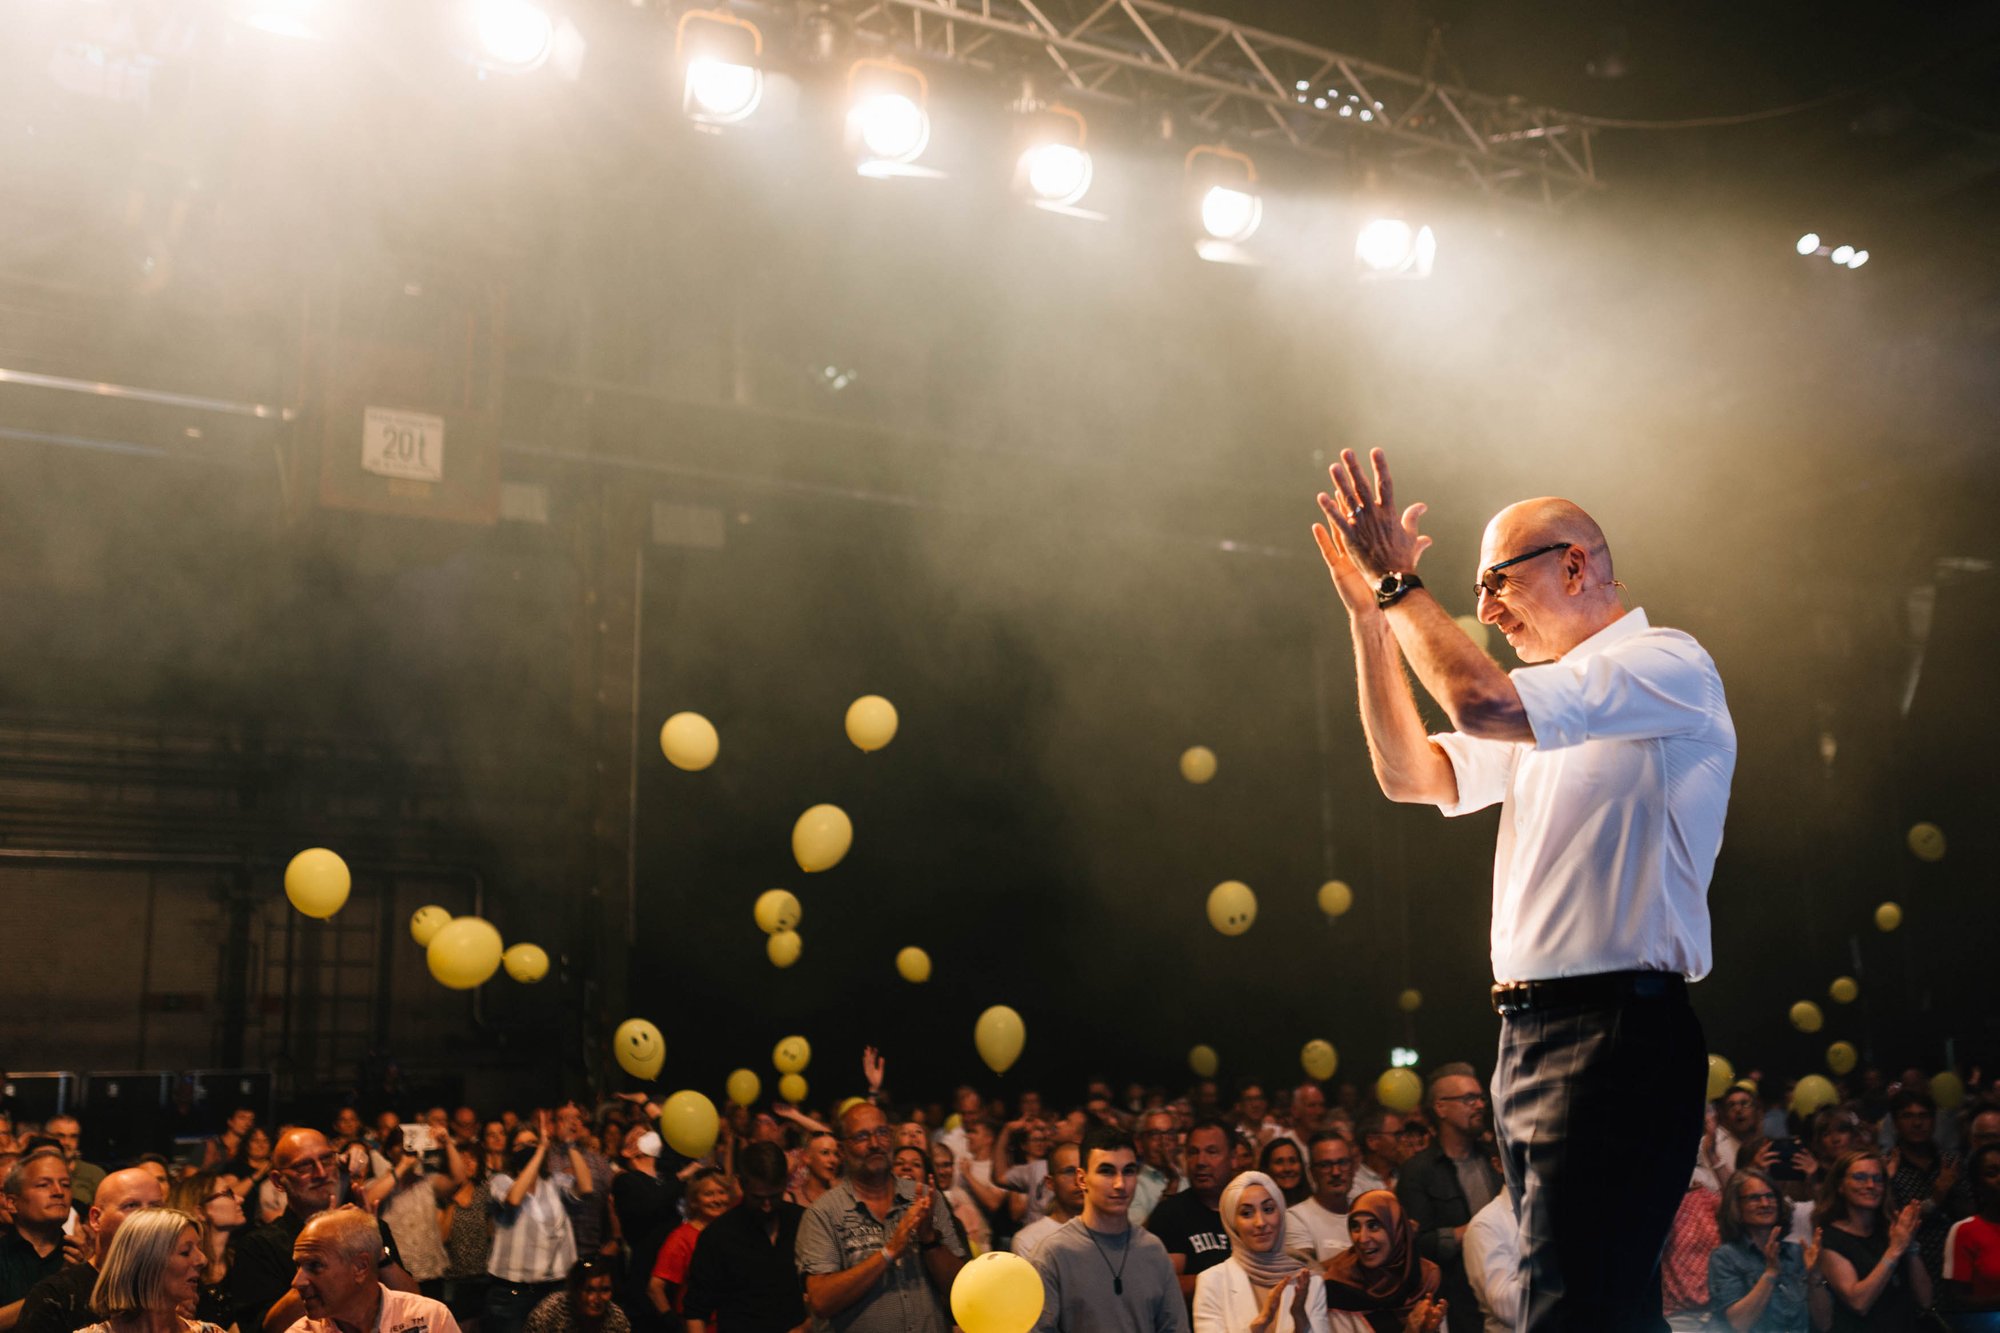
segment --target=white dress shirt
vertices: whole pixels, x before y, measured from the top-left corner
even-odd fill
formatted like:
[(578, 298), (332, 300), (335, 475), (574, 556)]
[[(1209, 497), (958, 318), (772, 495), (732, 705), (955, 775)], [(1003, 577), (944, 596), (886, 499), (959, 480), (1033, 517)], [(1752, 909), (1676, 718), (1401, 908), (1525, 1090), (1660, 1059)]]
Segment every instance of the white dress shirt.
[(1518, 1225), (1510, 1196), (1504, 1190), (1470, 1219), (1460, 1247), (1467, 1279), (1480, 1305), (1486, 1333), (1514, 1333), (1520, 1302), (1521, 1281)]
[(1450, 760), (1457, 779), (1457, 800), (1440, 808), (1451, 816), (1503, 804), (1494, 871), (1491, 963), (1500, 981), (1535, 980), (1629, 970), (1666, 971), (1697, 981), (1711, 970), (1712, 950), (1707, 891), (1721, 840), (1737, 742), (1718, 673), (1701, 645), (1681, 631), (1651, 628), (1642, 609), (1634, 609), (1549, 664), (1519, 668), (1510, 674), (1535, 739), (1532, 743), (1489, 740), (1452, 733), (1431, 737)]

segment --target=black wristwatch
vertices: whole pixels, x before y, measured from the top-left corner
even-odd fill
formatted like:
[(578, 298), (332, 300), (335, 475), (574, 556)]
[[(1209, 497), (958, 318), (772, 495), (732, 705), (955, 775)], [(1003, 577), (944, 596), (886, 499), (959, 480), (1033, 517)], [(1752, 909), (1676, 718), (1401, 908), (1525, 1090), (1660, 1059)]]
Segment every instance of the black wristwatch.
[(1414, 572), (1392, 572), (1383, 576), (1377, 587), (1375, 596), (1379, 607), (1385, 609), (1393, 605), (1411, 591), (1425, 586)]

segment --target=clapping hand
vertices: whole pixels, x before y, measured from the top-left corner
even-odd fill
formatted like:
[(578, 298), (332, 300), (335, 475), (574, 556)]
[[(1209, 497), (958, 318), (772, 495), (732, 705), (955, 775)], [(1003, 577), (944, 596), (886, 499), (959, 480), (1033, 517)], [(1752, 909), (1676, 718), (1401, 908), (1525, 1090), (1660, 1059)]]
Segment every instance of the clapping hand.
[(1421, 1300), (1412, 1308), (1404, 1327), (1404, 1333), (1438, 1333), (1444, 1322), (1447, 1303), (1442, 1297), (1430, 1300)]
[[(1302, 1271), (1293, 1278), (1275, 1285), (1266, 1292), (1250, 1325), (1251, 1333), (1266, 1333), (1275, 1328), (1279, 1315), (1280, 1306), (1288, 1290), (1298, 1289), (1301, 1293), (1297, 1301), (1303, 1302), (1303, 1289), (1301, 1284), (1308, 1275)], [(1303, 1331), (1305, 1326), (1302, 1318), (1295, 1314), (1294, 1328)]]
[(1775, 1275), (1780, 1271), (1782, 1239), (1782, 1228), (1773, 1226), (1768, 1238), (1761, 1248), (1764, 1260), (1765, 1272), (1770, 1275)]
[(884, 1246), (884, 1254), (892, 1264), (899, 1259), (930, 1215), (931, 1201), (932, 1196), (929, 1187), (921, 1187), (910, 1208), (899, 1221)]
[(1920, 1222), (1920, 1206), (1912, 1201), (1898, 1212), (1892, 1221), (1890, 1229), (1890, 1248), (1900, 1254), (1907, 1251), (1914, 1238)]
[(1804, 1252), (1804, 1266), (1809, 1273), (1816, 1268), (1821, 1253), (1823, 1232), (1822, 1228), (1814, 1228), (1810, 1242)]

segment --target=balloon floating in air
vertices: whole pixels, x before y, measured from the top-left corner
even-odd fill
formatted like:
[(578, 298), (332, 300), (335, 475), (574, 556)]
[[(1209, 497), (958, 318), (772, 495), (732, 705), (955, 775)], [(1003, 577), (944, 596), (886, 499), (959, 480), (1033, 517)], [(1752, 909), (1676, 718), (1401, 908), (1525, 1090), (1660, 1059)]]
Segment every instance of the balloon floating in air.
[(739, 1068), (728, 1076), (725, 1087), (729, 1101), (747, 1107), (756, 1101), (761, 1092), (761, 1081), (755, 1072), (747, 1068)]
[(1903, 918), (1902, 908), (1894, 902), (1884, 902), (1877, 907), (1874, 914), (1874, 919), (1877, 929), (1885, 933), (1893, 932), (1902, 924)]
[(810, 873), (825, 871), (838, 864), (850, 849), (852, 838), (852, 824), (845, 812), (833, 804), (818, 804), (806, 810), (795, 823), (792, 840), (795, 859), (802, 869)]
[(1189, 1067), (1197, 1076), (1205, 1079), (1214, 1077), (1219, 1067), (1219, 1056), (1213, 1048), (1205, 1044), (1198, 1044), (1190, 1049), (1188, 1056)]
[(660, 741), (663, 754), (675, 767), (692, 772), (707, 769), (715, 760), (719, 751), (719, 737), (714, 726), (702, 715), (691, 712), (680, 712), (671, 716), (661, 728)]
[(1421, 1099), (1421, 1082), (1416, 1073), (1408, 1068), (1393, 1068), (1382, 1072), (1376, 1083), (1376, 1100), (1383, 1106), (1399, 1112), (1407, 1112), (1414, 1109)]
[(1823, 1014), (1818, 1005), (1810, 1001), (1802, 1000), (1792, 1005), (1788, 1015), (1793, 1026), (1801, 1032), (1811, 1033), (1819, 1031), (1823, 1025), (1824, 1019)]
[(683, 1090), (670, 1095), (662, 1106), (659, 1121), (662, 1136), (670, 1147), (683, 1156), (696, 1159), (703, 1157), (714, 1147), (718, 1135), (720, 1121), (716, 1108), (705, 1095), (691, 1090)]
[(988, 1007), (979, 1017), (975, 1026), (975, 1046), (982, 1060), (996, 1073), (1003, 1073), (1016, 1062), (1025, 1044), (1025, 1027), (1020, 1015), (1010, 1007), (1003, 1005)]
[(1858, 996), (1858, 984), (1854, 978), (1847, 976), (1839, 976), (1829, 986), (1829, 997), (1836, 1002), (1843, 1004), (1852, 1003)]
[(1827, 1066), (1836, 1074), (1845, 1075), (1854, 1068), (1858, 1059), (1858, 1052), (1851, 1043), (1844, 1041), (1836, 1041), (1829, 1046), (1826, 1053)]
[(795, 1104), (802, 1103), (808, 1095), (808, 1082), (800, 1073), (786, 1073), (780, 1078), (778, 1087), (780, 1099)]
[(898, 951), (896, 958), (896, 969), (901, 979), (914, 984), (922, 984), (930, 979), (932, 968), (931, 959), (924, 949), (914, 946), (908, 946)]
[(1735, 1072), (1730, 1061), (1723, 1057), (1711, 1053), (1708, 1057), (1707, 1089), (1707, 1098), (1712, 1101), (1721, 1099), (1735, 1079)]
[(291, 904), (304, 915), (320, 919), (330, 918), (347, 902), (351, 887), (351, 877), (347, 866), (337, 854), (324, 848), (312, 848), (300, 852), (291, 859), (284, 873), (284, 890)]
[(1907, 843), (1911, 852), (1918, 858), (1927, 862), (1936, 862), (1942, 860), (1947, 850), (1945, 836), (1939, 825), (1926, 821), (1912, 825), (1907, 834)]
[(549, 963), (548, 955), (540, 946), (530, 943), (518, 943), (505, 949), (502, 955), (502, 965), (509, 977), (518, 982), (533, 983), (542, 980), (547, 974)]
[(1963, 1104), (1966, 1089), (1962, 1079), (1955, 1071), (1947, 1070), (1934, 1075), (1930, 1081), (1930, 1091), (1933, 1100), (1940, 1109), (1953, 1112)]
[(1196, 745), (1184, 751), (1179, 758), (1180, 773), (1187, 782), (1198, 785), (1206, 784), (1216, 776), (1218, 762), (1215, 754), (1209, 747)]
[(1254, 892), (1246, 884), (1231, 880), (1218, 884), (1212, 889), (1207, 901), (1207, 916), (1214, 929), (1227, 936), (1239, 936), (1248, 930), (1254, 922), (1257, 911), (1257, 901)]
[(761, 930), (768, 934), (796, 929), (802, 919), (802, 908), (797, 897), (781, 887), (765, 891), (759, 896), (753, 908), (754, 919)]
[(490, 979), (500, 968), (504, 949), (501, 934), (488, 922), (475, 916), (462, 916), (450, 920), (432, 936), (426, 951), (427, 965), (434, 978), (447, 987), (455, 989), (472, 989)]
[(772, 934), (767, 939), (767, 958), (777, 968), (787, 968), (795, 964), (802, 952), (802, 936), (795, 930), (783, 930)]
[(1330, 879), (1320, 887), (1317, 894), (1318, 907), (1328, 918), (1336, 918), (1346, 913), (1353, 906), (1353, 891), (1345, 882)]
[(1822, 1075), (1810, 1074), (1801, 1078), (1795, 1086), (1792, 1096), (1791, 1107), (1794, 1114), (1801, 1117), (1809, 1116), (1821, 1108), (1838, 1102), (1838, 1094), (1833, 1084)]
[(872, 752), (884, 748), (894, 737), (898, 728), (898, 713), (890, 701), (878, 695), (867, 695), (856, 699), (848, 708), (845, 718), (846, 733), (851, 742), (863, 752)]
[(665, 1043), (657, 1027), (648, 1020), (632, 1018), (620, 1024), (613, 1036), (614, 1056), (622, 1069), (636, 1078), (651, 1080), (659, 1073), (664, 1061)]
[(1311, 1079), (1322, 1081), (1331, 1078), (1337, 1067), (1337, 1052), (1331, 1043), (1323, 1039), (1314, 1039), (1306, 1042), (1301, 1052), (1301, 1066)]
[(1406, 1013), (1414, 1013), (1421, 1007), (1423, 1000), (1421, 992), (1413, 987), (1404, 990), (1399, 994), (1397, 1002), (1399, 1009)]
[(809, 1064), (811, 1053), (810, 1043), (804, 1037), (795, 1035), (784, 1038), (773, 1048), (773, 1067), (780, 1073), (800, 1073)]
[(427, 946), (438, 931), (451, 920), (451, 913), (441, 906), (427, 905), (417, 909), (412, 916), (409, 927), (412, 938), (420, 946)]
[(1040, 1319), (1044, 1307), (1045, 1289), (1039, 1272), (1022, 1256), (999, 1250), (987, 1252), (962, 1265), (952, 1284), (949, 1301), (954, 1321), (966, 1333), (1028, 1333)]

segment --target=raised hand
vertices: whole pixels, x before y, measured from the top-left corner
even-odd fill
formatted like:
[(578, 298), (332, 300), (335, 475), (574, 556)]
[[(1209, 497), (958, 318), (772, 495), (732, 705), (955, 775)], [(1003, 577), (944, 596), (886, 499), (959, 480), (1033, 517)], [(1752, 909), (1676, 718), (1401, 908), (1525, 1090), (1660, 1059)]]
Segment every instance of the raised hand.
[(878, 1050), (873, 1045), (864, 1047), (862, 1058), (862, 1066), (866, 1082), (871, 1094), (879, 1092), (884, 1078), (885, 1063)]
[(1352, 450), (1342, 450), (1340, 461), (1329, 469), (1334, 494), (1319, 497), (1330, 529), (1337, 529), (1348, 555), (1367, 583), (1373, 584), (1390, 571), (1414, 571), (1422, 553), (1433, 541), (1418, 532), (1418, 524), (1428, 507), (1421, 502), (1410, 505), (1398, 516), (1394, 510), (1393, 484), (1385, 454), (1379, 449), (1370, 450), (1373, 482), (1363, 479), (1359, 461)]
[(1295, 1333), (1306, 1333), (1309, 1327), (1308, 1294), (1312, 1274), (1310, 1269), (1303, 1269), (1296, 1274), (1289, 1284), (1293, 1290), (1292, 1325)]
[(1442, 1297), (1431, 1300), (1419, 1300), (1411, 1310), (1404, 1325), (1404, 1333), (1437, 1333), (1443, 1324), (1447, 1303)]
[(1781, 1259), (1782, 1227), (1773, 1227), (1768, 1238), (1761, 1248), (1767, 1274), (1775, 1275), (1779, 1272)]
[(1816, 1268), (1822, 1249), (1823, 1229), (1815, 1227), (1809, 1243), (1804, 1252), (1804, 1267), (1809, 1272)]
[(1340, 529), (1333, 502), (1323, 493), (1318, 500), (1328, 516), (1326, 524), (1313, 524), (1312, 531), (1339, 597), (1345, 608), (1352, 614), (1374, 610), (1374, 586), (1353, 562), (1340, 535)]

